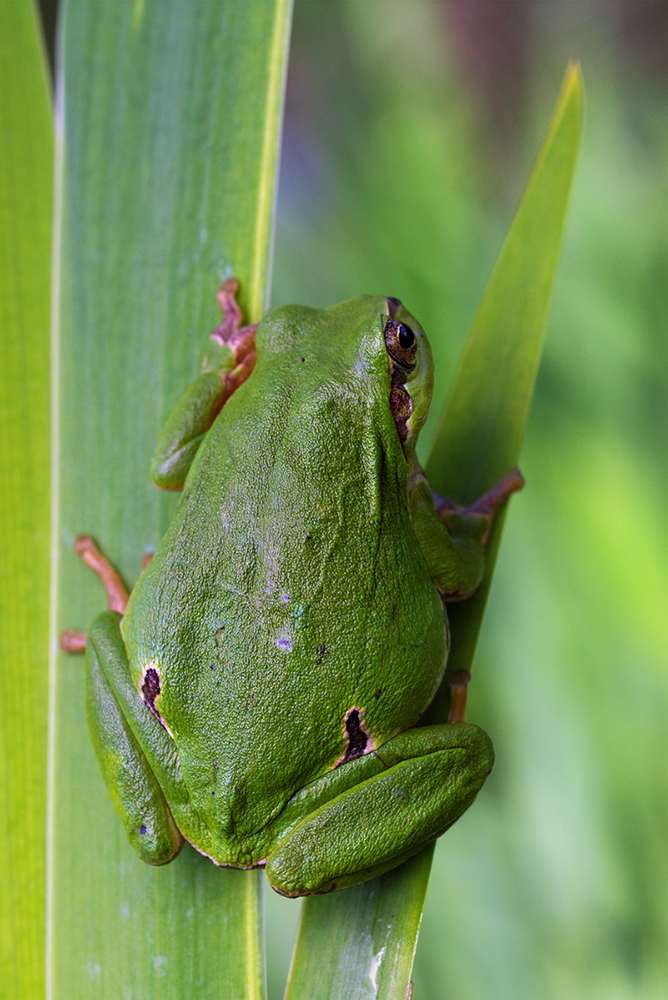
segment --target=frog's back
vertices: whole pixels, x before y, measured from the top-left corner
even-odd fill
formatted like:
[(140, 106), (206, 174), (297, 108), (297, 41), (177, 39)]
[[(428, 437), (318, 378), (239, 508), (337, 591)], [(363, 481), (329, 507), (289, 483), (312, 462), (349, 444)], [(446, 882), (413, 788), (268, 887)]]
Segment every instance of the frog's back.
[[(317, 320), (333, 312), (285, 308), (270, 314), (271, 328), (258, 330), (258, 363), (252, 377), (229, 399), (199, 450), (175, 517), (159, 551), (138, 585), (137, 608), (151, 608), (150, 615), (128, 608), (126, 633), (134, 670), (156, 663), (161, 675), (160, 711), (177, 741), (183, 772), (198, 809), (209, 812), (227, 836), (246, 838), (262, 828), (292, 793), (342, 760), (370, 750), (413, 723), (432, 698), (445, 662), (445, 625), (441, 604), (417, 544), (408, 513), (405, 459), (389, 407), (390, 385), (386, 359), (374, 348), (373, 337), (382, 338), (382, 318), (361, 341), (355, 358), (332, 364), (330, 346), (311, 333)], [(177, 623), (166, 633), (159, 622)]]

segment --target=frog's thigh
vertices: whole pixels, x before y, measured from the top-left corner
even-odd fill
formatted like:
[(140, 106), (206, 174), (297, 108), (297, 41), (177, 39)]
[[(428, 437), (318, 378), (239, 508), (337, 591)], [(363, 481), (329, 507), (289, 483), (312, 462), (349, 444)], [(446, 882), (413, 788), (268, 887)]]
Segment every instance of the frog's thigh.
[(93, 623), (89, 632), (86, 653), (87, 690), (86, 695), (88, 719), (93, 743), (107, 788), (124, 823), (129, 840), (143, 860), (151, 864), (163, 864), (173, 859), (180, 849), (183, 842), (156, 777), (123, 712), (110, 681), (110, 675), (129, 671), (125, 649), (119, 628), (120, 616), (117, 612), (103, 612)]
[(462, 724), (427, 727), (407, 731), (381, 747), (377, 753), (386, 768), (323, 804), (307, 816), (278, 845), (267, 858), (266, 873), (272, 886), (285, 895), (294, 896), (324, 892), (358, 883), (390, 869), (418, 852), (425, 844), (445, 831), (470, 805), (493, 766), (493, 749), (487, 734), (477, 726)]

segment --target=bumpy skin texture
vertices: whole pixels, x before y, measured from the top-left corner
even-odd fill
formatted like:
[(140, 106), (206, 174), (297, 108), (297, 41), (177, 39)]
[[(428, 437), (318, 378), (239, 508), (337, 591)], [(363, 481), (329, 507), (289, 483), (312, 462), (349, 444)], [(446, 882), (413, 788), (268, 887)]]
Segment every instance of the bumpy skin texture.
[[(88, 638), (89, 721), (103, 773), (132, 842), (144, 860), (160, 865), (176, 855), (184, 837), (217, 863), (243, 867), (266, 863), (271, 885), (288, 896), (327, 891), (371, 877), (409, 857), (451, 824), (470, 804), (492, 767), (493, 753), (487, 735), (472, 725), (412, 728), (432, 699), (445, 671), (449, 634), (441, 594), (455, 599), (475, 589), (483, 570), (481, 518), (460, 518), (463, 528), (454, 545), (414, 456), (415, 440), (429, 408), (432, 380), (431, 352), (419, 324), (397, 301), (367, 295), (326, 310), (289, 306), (271, 311), (256, 329), (257, 361), (250, 377), (232, 391), (207, 431), (217, 405), (209, 372), (198, 380), (168, 423), (168, 437), (161, 440), (152, 472), (164, 488), (185, 487), (176, 515), (159, 549), (133, 590), (124, 617), (107, 611), (94, 622)], [(390, 314), (413, 330), (418, 343), (414, 368), (402, 375), (388, 358), (384, 330)], [(397, 423), (403, 403), (390, 405), (393, 384), (410, 395), (409, 418)]]

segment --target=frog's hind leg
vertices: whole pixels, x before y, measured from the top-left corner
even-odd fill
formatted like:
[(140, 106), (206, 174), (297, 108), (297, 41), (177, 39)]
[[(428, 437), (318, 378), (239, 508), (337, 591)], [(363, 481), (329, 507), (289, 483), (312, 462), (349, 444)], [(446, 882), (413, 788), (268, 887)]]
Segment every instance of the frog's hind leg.
[(230, 277), (223, 284), (217, 296), (225, 320), (211, 333), (201, 373), (191, 385), (169, 418), (159, 438), (151, 466), (151, 476), (155, 484), (162, 489), (175, 491), (182, 489), (190, 467), (207, 431), (228, 399), (251, 374), (256, 361), (255, 336), (257, 324), (242, 326), (242, 316), (236, 300), (238, 280)]
[(266, 859), (266, 873), (272, 887), (289, 897), (327, 892), (365, 881), (393, 868), (409, 858), (450, 827), (471, 804), (493, 766), (493, 750), (488, 735), (477, 726), (464, 724), (415, 728), (398, 735), (377, 750), (335, 769), (294, 796), (277, 820), (284, 822), (285, 832)]
[[(102, 582), (107, 593), (108, 609), (124, 614), (129, 598), (128, 593), (117, 572), (110, 562), (103, 556), (89, 535), (80, 535), (75, 542), (75, 550), (84, 563), (96, 573)], [(68, 653), (80, 653), (85, 651), (87, 634), (69, 629), (62, 633), (60, 643), (62, 651)]]
[[(142, 859), (149, 864), (160, 865), (171, 861), (181, 849), (183, 841), (163, 792), (163, 787), (173, 787), (178, 796), (178, 777), (170, 738), (158, 720), (149, 712), (132, 685), (126, 651), (120, 631), (121, 614), (112, 610), (100, 614), (92, 624), (86, 648), (86, 706), (91, 737), (106, 786), (123, 821), (129, 840)], [(154, 747), (150, 760), (142, 745)]]

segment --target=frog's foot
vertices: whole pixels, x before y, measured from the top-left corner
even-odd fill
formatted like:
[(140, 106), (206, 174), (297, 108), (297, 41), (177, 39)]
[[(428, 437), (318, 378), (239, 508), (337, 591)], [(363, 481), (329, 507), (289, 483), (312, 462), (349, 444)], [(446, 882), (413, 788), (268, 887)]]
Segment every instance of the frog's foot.
[[(221, 373), (224, 383), (222, 406), (232, 393), (251, 375), (256, 359), (255, 335), (258, 324), (242, 326), (242, 315), (236, 299), (239, 284), (237, 278), (228, 278), (222, 285), (216, 296), (225, 320), (209, 335), (213, 348), (226, 346), (233, 354), (232, 369)], [(208, 370), (208, 354), (203, 363), (203, 371)]]
[[(75, 542), (75, 550), (84, 563), (98, 575), (102, 582), (106, 591), (109, 610), (116, 611), (123, 615), (130, 597), (117, 572), (111, 564), (101, 553), (89, 535), (80, 535)], [(81, 653), (85, 651), (87, 634), (69, 629), (63, 632), (60, 639), (61, 650), (66, 653)]]
[(208, 431), (228, 399), (249, 377), (254, 369), (256, 358), (255, 335), (257, 324), (242, 326), (242, 316), (235, 297), (239, 281), (230, 277), (222, 286), (217, 297), (225, 319), (210, 335), (208, 348), (203, 360), (201, 371), (184, 395), (168, 419), (157, 443), (151, 466), (151, 478), (159, 488), (171, 491), (182, 489), (195, 456)]
[(124, 614), (128, 602), (129, 596), (127, 591), (114, 567), (101, 553), (89, 535), (80, 535), (75, 542), (75, 551), (85, 564), (96, 573), (102, 582), (106, 591), (109, 609)]
[(447, 721), (448, 724), (466, 723), (467, 692), (471, 677), (469, 671), (459, 669), (452, 672), (447, 679), (448, 686), (450, 690), (450, 706)]
[(67, 629), (61, 634), (60, 641), (60, 647), (63, 653), (74, 654), (85, 652), (87, 637), (87, 633), (83, 632), (78, 632), (72, 629)]
[(486, 529), (479, 542), (484, 546), (488, 539), (493, 517), (506, 501), (512, 493), (522, 489), (525, 482), (519, 470), (515, 469), (500, 481), (472, 505), (468, 507), (458, 504), (451, 499), (434, 493), (434, 498), (436, 509), (442, 520), (447, 522), (454, 514), (456, 519), (462, 518), (467, 521), (476, 521), (483, 518), (486, 523)]
[(470, 805), (493, 767), (493, 749), (488, 736), (479, 727), (464, 724), (431, 726), (406, 731), (371, 753), (345, 764), (297, 793), (277, 819), (286, 831), (266, 859), (266, 874), (274, 890), (291, 897), (327, 892), (359, 883), (392, 869), (415, 854), (451, 826)]
[(440, 517), (444, 521), (453, 514), (465, 519), (475, 519), (484, 518), (488, 525), (487, 531), (481, 540), (482, 544), (486, 543), (493, 517), (513, 492), (521, 490), (526, 483), (518, 468), (514, 469), (474, 503), (469, 507), (458, 504), (449, 497), (441, 496), (434, 492), (434, 498), (437, 511)]

